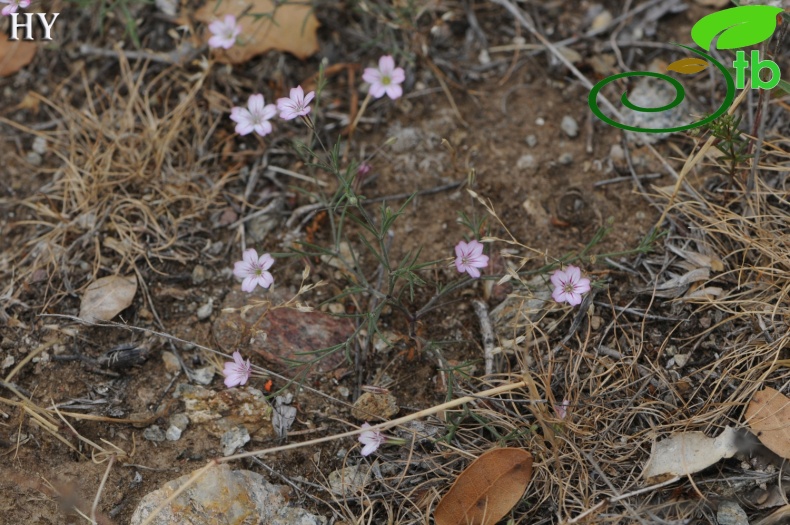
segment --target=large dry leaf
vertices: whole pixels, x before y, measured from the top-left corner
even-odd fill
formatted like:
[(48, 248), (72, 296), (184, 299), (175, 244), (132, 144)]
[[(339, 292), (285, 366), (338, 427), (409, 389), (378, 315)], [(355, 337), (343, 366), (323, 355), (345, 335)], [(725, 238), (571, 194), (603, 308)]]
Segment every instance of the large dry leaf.
[(673, 435), (664, 440), (653, 443), (650, 457), (641, 476), (649, 482), (658, 482), (676, 476), (685, 476), (702, 470), (714, 464), (722, 459), (731, 457), (738, 451), (737, 442), (737, 432), (731, 427), (726, 427), (718, 437), (714, 438), (707, 437), (701, 432), (686, 432)]
[(0, 32), (0, 77), (9, 76), (17, 72), (23, 67), (29, 64), (35, 55), (37, 47), (35, 42), (20, 40), (9, 40), (8, 35), (4, 32)]
[(480, 456), (461, 473), (453, 485), (437, 506), (434, 516), (435, 525), (493, 525), (503, 517), (521, 498), (531, 478), (533, 458), (529, 452), (518, 448), (503, 448), (491, 450)]
[(109, 276), (96, 280), (88, 286), (82, 298), (80, 313), (80, 318), (88, 322), (103, 321), (108, 321), (127, 307), (131, 305), (137, 289), (137, 281), (136, 276), (132, 275), (128, 277)]
[[(317, 29), (319, 24), (308, 2), (274, 2), (270, 0), (224, 0), (220, 2), (208, 2), (195, 13), (195, 18), (207, 25), (215, 20), (223, 20), (226, 14), (234, 14), (243, 29), (236, 45), (227, 50), (219, 50), (215, 54), (217, 61), (225, 63), (241, 64), (253, 57), (272, 49), (288, 52), (303, 60), (318, 51)], [(206, 44), (211, 35), (207, 28), (203, 36), (203, 40)], [(275, 3), (281, 4), (275, 8)]]
[(790, 399), (773, 388), (767, 387), (754, 395), (748, 407), (745, 415), (746, 421), (752, 431), (765, 446), (778, 455), (786, 459), (790, 459)]

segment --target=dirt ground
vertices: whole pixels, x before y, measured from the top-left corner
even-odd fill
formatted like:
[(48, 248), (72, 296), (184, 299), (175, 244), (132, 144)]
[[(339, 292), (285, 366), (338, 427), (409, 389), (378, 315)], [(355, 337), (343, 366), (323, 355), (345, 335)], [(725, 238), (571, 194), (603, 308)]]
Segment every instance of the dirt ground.
[[(55, 43), (41, 43), (32, 64), (0, 80), (0, 362), (0, 524), (82, 524), (98, 492), (97, 523), (127, 523), (143, 495), (221, 455), (219, 440), (200, 425), (190, 425), (178, 441), (144, 439), (143, 430), (184, 409), (173, 395), (193, 371), (225, 361), (203, 348), (241, 353), (275, 374), (270, 392), (291, 391), (298, 414), (287, 439), (271, 437), (246, 447), (264, 448), (345, 432), (364, 422), (351, 416), (351, 406), (365, 384), (386, 388), (397, 398), (399, 417), (527, 375), (543, 405), (506, 397), (433, 418), (445, 441), (429, 439), (409, 450), (384, 449), (382, 460), (405, 466), (402, 473), (369, 486), (367, 496), (339, 499), (324, 488), (329, 473), (362, 459), (353, 437), (284, 452), (232, 465), (296, 487), (294, 501), (334, 523), (429, 523), (430, 510), (470, 458), (497, 445), (522, 446), (535, 455), (535, 479), (509, 518), (520, 523), (633, 523), (715, 523), (720, 500), (737, 500), (755, 522), (774, 511), (747, 495), (789, 481), (769, 452), (733, 459), (643, 497), (596, 507), (600, 502), (646, 486), (639, 477), (654, 438), (696, 429), (714, 437), (726, 425), (741, 425), (743, 408), (757, 388), (787, 384), (787, 282), (786, 224), (787, 103), (776, 95), (766, 117), (764, 183), (749, 201), (740, 200), (748, 167), (730, 182), (712, 155), (695, 167), (673, 197), (675, 175), (706, 138), (678, 133), (649, 147), (624, 140), (622, 132), (595, 119), (587, 105), (588, 90), (500, 5), (482, 2), (393, 3), (317, 3), (320, 51), (305, 61), (275, 50), (235, 67), (192, 60), (176, 65), (149, 58), (174, 49), (173, 23), (152, 5), (117, 2), (98, 28), (95, 16), (105, 4), (61, 7), (69, 27)], [(417, 192), (394, 224), (388, 241), (393, 262), (421, 248), (419, 260), (442, 262), (418, 273), (427, 283), (402, 300), (406, 310), (417, 311), (435, 296), (435, 284), (456, 280), (452, 247), (470, 232), (459, 223), (459, 212), (487, 220), (479, 235), (496, 238), (484, 279), (455, 291), (417, 320), (394, 308), (385, 308), (376, 326), (396, 343), (364, 350), (368, 331), (301, 377), (304, 388), (285, 382), (300, 370), (284, 361), (287, 346), (327, 347), (351, 335), (372, 296), (345, 293), (358, 282), (309, 247), (334, 245), (333, 224), (314, 196), (337, 189), (337, 178), (300, 160), (290, 141), (308, 139), (306, 127), (280, 121), (265, 139), (234, 136), (229, 110), (259, 91), (271, 102), (296, 84), (313, 84), (321, 61), (352, 66), (329, 74), (318, 135), (330, 142), (348, 125), (361, 70), (390, 52), (406, 70), (405, 97), (371, 103), (351, 140), (342, 142), (343, 165), (365, 160), (373, 169), (357, 183), (376, 218), (382, 202), (395, 209)], [(614, 58), (609, 39), (638, 27), (647, 43), (686, 42), (693, 22), (714, 10), (703, 2), (573, 2), (519, 3), (550, 42), (572, 38), (573, 64), (594, 84)], [(578, 262), (597, 284), (586, 311), (524, 305), (536, 292), (532, 273), (567, 254), (580, 254), (602, 228), (608, 232)], [(288, 301), (298, 291), (305, 265), (312, 270), (307, 282), (325, 284), (299, 298), (325, 316), (320, 334), (312, 338), (298, 311), (288, 310), (265, 327), (265, 340), (221, 329), (227, 311), (252, 300)], [(94, 279), (115, 274), (138, 276), (138, 292), (112, 326), (78, 322), (82, 294)], [(274, 290), (242, 295), (231, 271), (244, 246), (277, 255)], [(494, 376), (484, 377), (482, 332), (471, 302), (481, 297), (492, 312), (509, 297), (519, 297), (510, 314), (493, 314), (498, 347)], [(677, 251), (701, 253), (723, 266), (706, 280), (656, 294), (656, 286), (696, 267)], [(676, 57), (660, 47), (622, 47), (620, 59), (633, 71)], [(349, 223), (346, 235), (368, 280), (381, 274), (379, 263), (360, 242), (361, 228)], [(108, 350), (129, 342), (146, 348), (127, 367), (96, 364)], [(92, 445), (109, 443), (127, 452), (103, 481), (108, 462)], [(594, 36), (585, 36), (602, 11), (626, 18)], [(137, 55), (121, 7), (131, 10), (144, 53)], [(549, 407), (570, 398), (574, 420), (556, 421)], [(755, 119), (756, 93), (740, 105), (746, 127)], [(661, 236), (640, 254), (636, 249), (660, 220)], [(713, 106), (705, 84), (691, 93), (699, 104)], [(219, 368), (206, 389), (225, 390)], [(687, 295), (716, 285), (725, 295)], [(570, 135), (561, 124), (571, 116), (579, 131)], [(523, 272), (523, 280), (499, 281), (508, 273)], [(495, 211), (495, 218), (467, 190), (472, 190)], [(638, 7), (660, 7), (649, 20)], [(284, 172), (306, 173), (317, 183), (292, 177)], [(33, 154), (36, 138), (47, 140), (42, 152)], [(252, 379), (252, 386), (265, 390), (265, 379)], [(766, 218), (739, 226), (744, 216)], [(666, 364), (680, 354), (684, 367)], [(50, 413), (46, 422), (31, 406)], [(267, 213), (243, 220), (271, 204)], [(749, 487), (731, 489), (748, 477)]]

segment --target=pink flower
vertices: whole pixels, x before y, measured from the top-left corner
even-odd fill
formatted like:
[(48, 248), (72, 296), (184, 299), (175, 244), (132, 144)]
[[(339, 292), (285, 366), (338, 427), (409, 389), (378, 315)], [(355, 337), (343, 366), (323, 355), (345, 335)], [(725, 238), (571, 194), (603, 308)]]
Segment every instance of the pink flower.
[(560, 419), (565, 419), (567, 413), (567, 409), (569, 405), (569, 400), (564, 399), (561, 405), (553, 405), (555, 412)]
[(4, 3), (9, 4), (0, 11), (3, 16), (9, 16), (13, 13), (17, 12), (18, 8), (27, 8), (30, 4), (32, 0), (0, 0), (0, 3)]
[(240, 385), (245, 385), (251, 374), (251, 367), (250, 360), (244, 361), (240, 353), (237, 351), (232, 354), (234, 361), (232, 362), (225, 362), (224, 367), (223, 374), (225, 377), (224, 383), (229, 388)]
[(379, 68), (365, 68), (362, 79), (370, 84), (370, 94), (376, 98), (380, 98), (386, 94), (393, 100), (402, 96), (402, 89), (400, 85), (405, 79), (405, 74), (403, 69), (399, 67), (395, 68), (394, 60), (390, 55), (386, 55), (379, 58)]
[(258, 284), (264, 288), (269, 288), (273, 283), (273, 278), (270, 272), (266, 271), (274, 264), (274, 260), (267, 252), (259, 257), (256, 250), (251, 248), (244, 251), (243, 256), (243, 260), (235, 262), (233, 273), (237, 278), (244, 278), (241, 286), (242, 290), (249, 293), (253, 291)]
[(235, 131), (241, 135), (246, 135), (254, 131), (260, 136), (264, 136), (272, 132), (272, 126), (269, 120), (275, 116), (277, 112), (275, 105), (271, 104), (265, 105), (263, 94), (254, 94), (249, 97), (248, 102), (248, 108), (238, 107), (232, 108), (230, 119), (237, 123)]
[(228, 49), (232, 47), (236, 42), (237, 37), (242, 33), (242, 27), (238, 24), (234, 15), (229, 14), (225, 16), (224, 21), (216, 20), (210, 23), (208, 27), (213, 36), (209, 39), (208, 44), (210, 48), (221, 48)]
[(455, 248), (456, 257), (455, 264), (459, 273), (467, 272), (473, 278), (479, 278), (481, 274), (478, 268), (484, 268), (488, 265), (489, 257), (483, 254), (483, 245), (476, 240), (473, 240), (468, 243), (462, 241), (458, 243)]
[(582, 294), (589, 292), (591, 288), (589, 278), (582, 278), (580, 269), (574, 265), (569, 265), (564, 272), (558, 268), (551, 277), (551, 281), (555, 288), (552, 294), (553, 299), (559, 303), (566, 301), (572, 306), (580, 304), (582, 300)]
[(311, 109), (309, 104), (314, 97), (315, 93), (311, 92), (305, 96), (301, 85), (291, 89), (289, 98), (281, 98), (277, 100), (277, 108), (280, 112), (280, 118), (287, 120), (291, 120), (299, 116), (305, 116), (310, 113)]
[[(379, 447), (381, 445), (387, 442), (387, 438), (377, 429), (363, 432), (359, 436), (359, 440), (364, 446), (361, 451), (362, 456), (367, 456), (376, 451)], [(360, 428), (370, 428), (369, 423), (364, 423)]]

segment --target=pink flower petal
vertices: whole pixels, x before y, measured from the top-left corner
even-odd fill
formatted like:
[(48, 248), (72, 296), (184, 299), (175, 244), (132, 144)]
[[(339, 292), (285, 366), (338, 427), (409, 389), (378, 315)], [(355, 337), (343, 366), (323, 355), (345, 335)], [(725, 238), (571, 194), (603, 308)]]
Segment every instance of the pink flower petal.
[(577, 266), (570, 265), (566, 268), (565, 273), (569, 281), (575, 283), (581, 279), (581, 271)]
[(366, 68), (364, 72), (362, 77), (363, 81), (372, 84), (376, 84), (381, 82), (382, 76), (379, 70), (374, 68)]
[(379, 58), (379, 69), (381, 73), (389, 77), (395, 67), (395, 63), (393, 57), (389, 55), (386, 55)]
[(249, 97), (248, 102), (248, 107), (249, 111), (253, 114), (259, 114), (263, 110), (264, 106), (264, 98), (262, 94), (254, 94)]
[(395, 100), (401, 97), (403, 92), (401, 86), (393, 83), (386, 87), (386, 93), (390, 99)]

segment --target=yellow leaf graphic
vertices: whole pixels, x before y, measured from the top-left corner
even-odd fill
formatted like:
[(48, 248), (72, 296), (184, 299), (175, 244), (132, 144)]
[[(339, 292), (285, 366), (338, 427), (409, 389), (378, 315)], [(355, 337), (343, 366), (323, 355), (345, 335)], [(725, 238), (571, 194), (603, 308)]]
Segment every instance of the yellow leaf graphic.
[(681, 74), (694, 74), (702, 71), (708, 67), (709, 63), (705, 60), (700, 58), (690, 57), (678, 60), (668, 65), (666, 70), (677, 72)]

